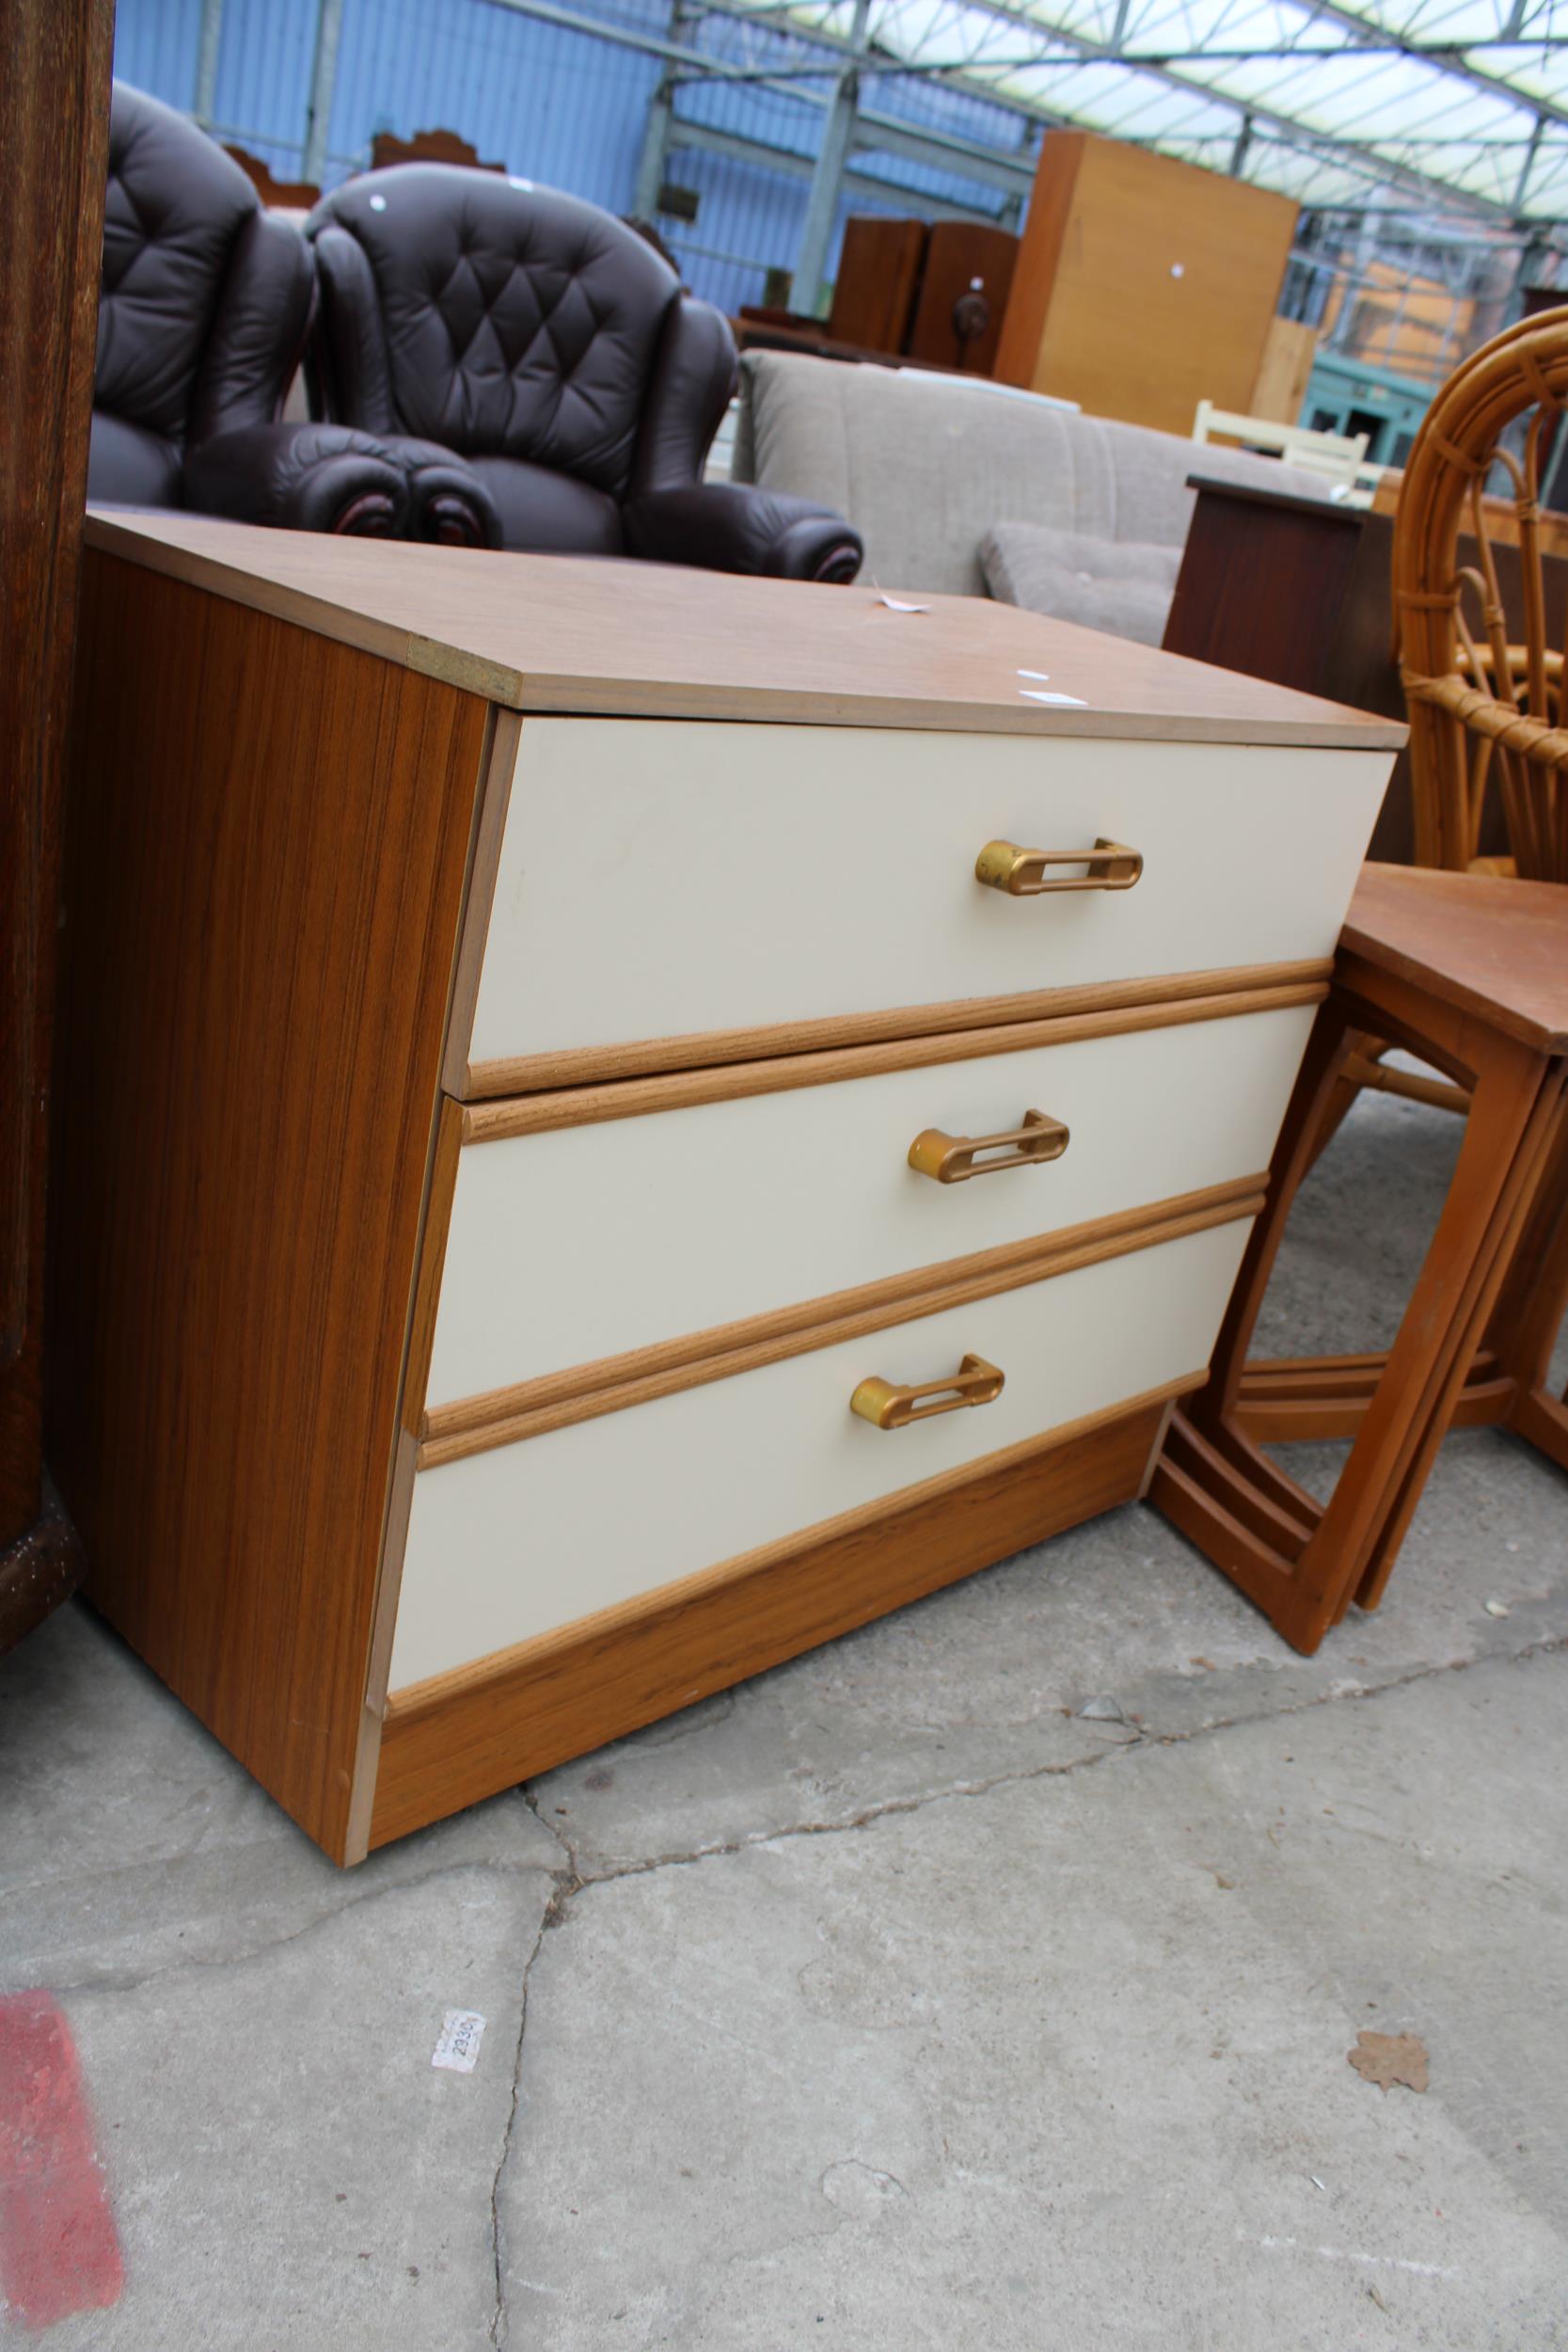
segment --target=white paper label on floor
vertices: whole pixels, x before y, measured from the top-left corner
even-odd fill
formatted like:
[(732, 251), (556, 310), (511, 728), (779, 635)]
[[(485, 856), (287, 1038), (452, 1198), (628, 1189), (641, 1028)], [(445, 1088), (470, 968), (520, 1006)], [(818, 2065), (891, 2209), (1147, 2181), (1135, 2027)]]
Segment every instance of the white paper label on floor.
[(486, 2021), (483, 2015), (476, 2012), (455, 2010), (448, 2011), (431, 2062), (433, 2067), (465, 2073), (472, 2072), (477, 2062)]

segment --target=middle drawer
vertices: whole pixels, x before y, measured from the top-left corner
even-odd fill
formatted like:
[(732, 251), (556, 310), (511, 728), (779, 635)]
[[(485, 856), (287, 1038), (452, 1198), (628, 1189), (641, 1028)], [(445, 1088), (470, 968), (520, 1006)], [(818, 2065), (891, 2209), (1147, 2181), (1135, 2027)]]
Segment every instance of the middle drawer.
[[(595, 1089), (594, 1122), (468, 1140), (459, 1154), (425, 1399), (433, 1409), (1254, 1174), (1267, 1168), (1315, 1008), (1308, 1004), (948, 1060), (703, 1103), (683, 1101), (681, 1078), (628, 1084), (641, 1115), (604, 1119), (603, 1104), (621, 1090)], [(926, 1129), (971, 1138), (1019, 1130), (1031, 1111), (1068, 1127), (1063, 1153), (943, 1184), (911, 1168), (909, 1148)]]

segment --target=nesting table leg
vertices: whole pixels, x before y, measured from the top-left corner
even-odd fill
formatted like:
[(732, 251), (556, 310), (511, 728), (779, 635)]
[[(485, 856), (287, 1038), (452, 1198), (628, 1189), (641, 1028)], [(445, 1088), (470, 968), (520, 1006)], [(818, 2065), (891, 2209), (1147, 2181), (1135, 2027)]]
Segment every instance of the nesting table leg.
[[(1405, 1375), (1401, 1344), (1411, 1325), (1437, 1309), (1426, 1290), (1435, 1259), (1449, 1243), (1457, 1281), (1445, 1284), (1443, 1304), (1450, 1308), (1448, 1343), (1440, 1368), (1435, 1362), (1410, 1419), (1418, 1424), (1354, 1596), (1366, 1610), (1377, 1607), (1474, 1358), (1480, 1348), (1547, 1172), (1564, 1120), (1561, 1082), (1536, 1060), (1508, 1073), (1506, 1096), (1501, 1078), (1481, 1080), (1450, 1195), (1381, 1387), (1391, 1392)], [(1476, 1187), (1491, 1204), (1483, 1216), (1474, 1200), (1450, 1235), (1444, 1231), (1472, 1148), (1482, 1165)], [(1526, 1113), (1512, 1152), (1505, 1149), (1522, 1106)], [(1473, 1243), (1474, 1253), (1467, 1266), (1462, 1252)]]
[(1487, 1334), (1486, 1343), (1501, 1373), (1513, 1383), (1507, 1425), (1568, 1470), (1568, 1395), (1555, 1396), (1548, 1387), (1552, 1357), (1568, 1311), (1568, 1111), (1560, 1119), (1551, 1163)]
[[(1275, 1154), (1268, 1204), (1253, 1233), (1212, 1364), (1210, 1384), (1175, 1415), (1149, 1498), (1262, 1608), (1287, 1641), (1309, 1655), (1353, 1601), (1375, 1607), (1523, 1238), (1538, 1231), (1568, 1143), (1562, 1069), (1512, 1038), (1423, 1003), (1412, 986), (1360, 970), (1353, 986), (1338, 985), (1319, 1017)], [(1337, 1104), (1356, 1033), (1370, 1029), (1427, 1053), (1474, 1079), (1474, 1103), (1449, 1195), (1393, 1347), (1382, 1358), (1304, 1360), (1284, 1368), (1301, 1403), (1276, 1406), (1267, 1418), (1270, 1435), (1321, 1435), (1338, 1405), (1355, 1440), (1331, 1499), (1322, 1507), (1263, 1454), (1244, 1400), (1247, 1349), (1294, 1195), (1316, 1155), (1320, 1125)], [(1532, 1314), (1520, 1311), (1505, 1335), (1519, 1362), (1538, 1363), (1544, 1343)], [(1541, 1254), (1568, 1289), (1567, 1218), (1542, 1234)], [(1513, 1377), (1494, 1380), (1499, 1420), (1515, 1394)]]

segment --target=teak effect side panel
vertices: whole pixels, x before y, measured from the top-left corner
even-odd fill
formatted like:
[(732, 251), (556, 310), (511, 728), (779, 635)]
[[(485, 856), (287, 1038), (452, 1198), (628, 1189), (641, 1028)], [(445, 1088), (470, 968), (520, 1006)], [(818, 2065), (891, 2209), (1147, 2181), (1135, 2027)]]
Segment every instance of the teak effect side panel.
[(98, 553), (86, 566), (67, 882), (66, 1024), (59, 1069), (51, 1459), (87, 1544), (91, 1598), (170, 1686), (329, 1853), (342, 1853), (455, 946), (489, 718), (486, 705), (446, 685)]

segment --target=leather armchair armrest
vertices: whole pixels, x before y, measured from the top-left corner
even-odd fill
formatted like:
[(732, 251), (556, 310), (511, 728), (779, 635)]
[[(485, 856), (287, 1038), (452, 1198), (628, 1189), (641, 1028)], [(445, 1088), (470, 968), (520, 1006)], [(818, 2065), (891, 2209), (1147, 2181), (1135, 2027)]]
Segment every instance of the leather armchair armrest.
[(637, 556), (731, 572), (841, 583), (854, 580), (864, 551), (859, 533), (834, 511), (808, 501), (740, 484), (710, 483), (647, 492), (629, 501), (624, 512), (628, 547)]
[(214, 436), (187, 451), (183, 467), (183, 496), (192, 509), (260, 525), (356, 535), (402, 537), (409, 520), (410, 496), (407, 473), (376, 438), (343, 426), (316, 422), (253, 424)]
[(701, 481), (704, 461), (736, 387), (737, 365), (734, 340), (727, 319), (709, 305), (683, 293), (672, 307), (661, 338), (640, 427), (631, 487), (633, 497), (673, 487), (691, 487)]

